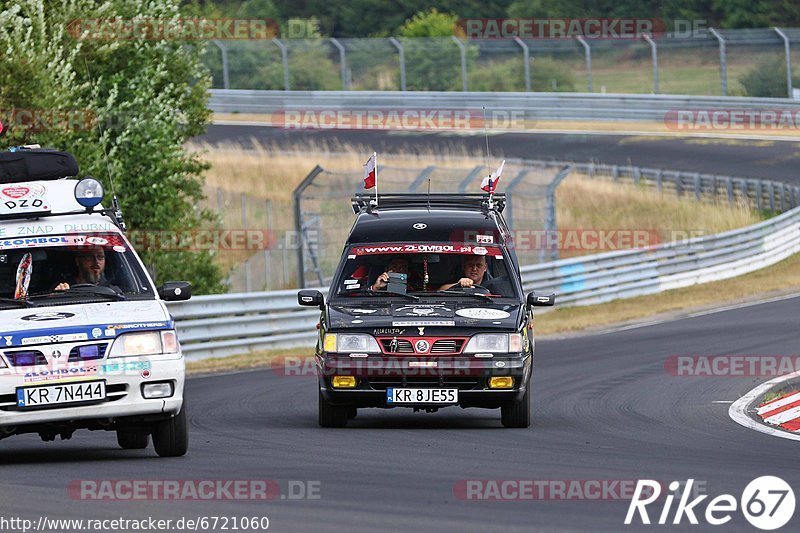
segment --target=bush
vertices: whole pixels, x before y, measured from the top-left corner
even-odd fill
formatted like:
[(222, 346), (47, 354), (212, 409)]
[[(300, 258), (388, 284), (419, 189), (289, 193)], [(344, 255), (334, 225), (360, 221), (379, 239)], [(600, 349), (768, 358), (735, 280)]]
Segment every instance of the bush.
[[(760, 97), (787, 97), (786, 76), (786, 66), (784, 57), (780, 56), (772, 60), (759, 62), (757, 66), (754, 67), (739, 78), (739, 81), (743, 88), (743, 96)], [(793, 76), (793, 86), (800, 86), (800, 77)]]

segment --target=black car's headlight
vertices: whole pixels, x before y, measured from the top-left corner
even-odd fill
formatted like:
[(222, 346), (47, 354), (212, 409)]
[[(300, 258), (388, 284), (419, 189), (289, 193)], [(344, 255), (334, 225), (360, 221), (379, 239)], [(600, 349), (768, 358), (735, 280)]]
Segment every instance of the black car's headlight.
[(323, 346), (325, 352), (340, 353), (347, 353), (351, 352), (360, 353), (381, 353), (380, 348), (375, 338), (367, 334), (326, 333), (325, 336)]
[(484, 333), (478, 334), (471, 337), (466, 346), (463, 353), (467, 354), (486, 353), (514, 353), (522, 351), (522, 335), (518, 333)]

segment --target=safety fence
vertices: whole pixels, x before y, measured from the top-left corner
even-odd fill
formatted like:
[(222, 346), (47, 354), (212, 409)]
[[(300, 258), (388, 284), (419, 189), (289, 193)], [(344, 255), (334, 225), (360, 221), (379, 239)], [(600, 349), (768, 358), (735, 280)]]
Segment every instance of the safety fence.
[[(354, 38), (274, 39), (270, 41), (213, 41), (204, 49), (204, 62), (212, 72), (214, 88), (295, 91), (313, 90), (463, 91), (536, 91), (718, 95), (742, 95), (747, 90), (768, 90), (770, 94), (751, 95), (792, 97), (792, 45), (800, 41), (800, 28), (770, 28), (727, 30), (702, 28), (690, 31), (638, 36), (634, 38), (500, 38), (468, 39), (453, 37), (419, 38)], [(770, 77), (768, 85), (748, 86), (744, 78), (764, 64)]]

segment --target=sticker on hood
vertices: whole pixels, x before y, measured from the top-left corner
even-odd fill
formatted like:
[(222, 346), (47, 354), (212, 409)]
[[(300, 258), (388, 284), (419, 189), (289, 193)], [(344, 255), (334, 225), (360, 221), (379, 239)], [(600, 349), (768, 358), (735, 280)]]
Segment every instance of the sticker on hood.
[(66, 319), (75, 316), (75, 313), (63, 312), (41, 312), (29, 315), (21, 317), (22, 320), (31, 321), (46, 321)]
[(496, 309), (478, 308), (468, 308), (464, 309), (460, 309), (456, 311), (456, 315), (467, 318), (489, 320), (493, 320), (507, 318), (511, 315), (508, 312)]

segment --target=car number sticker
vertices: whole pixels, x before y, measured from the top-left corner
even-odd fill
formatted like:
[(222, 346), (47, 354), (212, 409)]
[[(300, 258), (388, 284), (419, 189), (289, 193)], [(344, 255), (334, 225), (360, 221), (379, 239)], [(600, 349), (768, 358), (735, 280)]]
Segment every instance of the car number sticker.
[(467, 318), (487, 320), (493, 320), (507, 318), (511, 315), (508, 312), (496, 309), (476, 308), (468, 308), (464, 309), (460, 309), (456, 311), (456, 315)]

